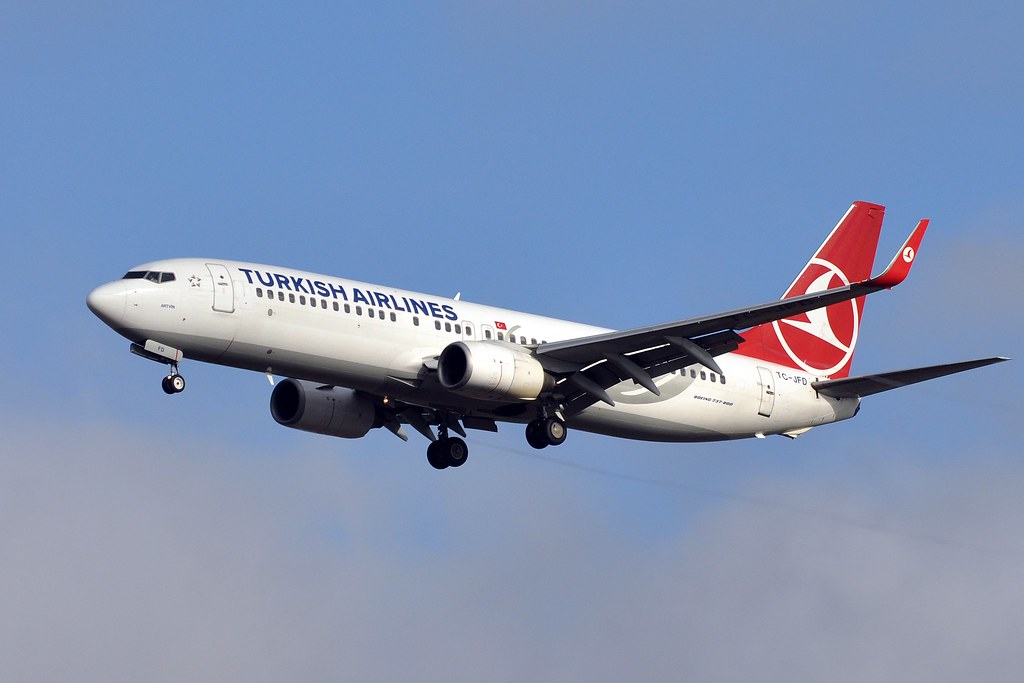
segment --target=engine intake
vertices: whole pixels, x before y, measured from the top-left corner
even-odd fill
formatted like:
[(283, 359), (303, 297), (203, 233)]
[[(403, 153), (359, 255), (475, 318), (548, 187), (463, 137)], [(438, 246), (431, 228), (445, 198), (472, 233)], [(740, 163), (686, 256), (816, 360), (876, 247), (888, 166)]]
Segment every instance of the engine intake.
[(445, 347), (438, 360), (438, 380), (445, 389), (467, 396), (490, 400), (532, 400), (554, 385), (554, 379), (546, 374), (540, 362), (526, 350), (503, 343), (479, 341), (458, 341)]
[(358, 438), (366, 435), (376, 422), (377, 410), (372, 399), (347, 388), (327, 387), (314, 383), (289, 378), (279, 382), (272, 392), (270, 406), (272, 417), (281, 425), (300, 430), (345, 438)]

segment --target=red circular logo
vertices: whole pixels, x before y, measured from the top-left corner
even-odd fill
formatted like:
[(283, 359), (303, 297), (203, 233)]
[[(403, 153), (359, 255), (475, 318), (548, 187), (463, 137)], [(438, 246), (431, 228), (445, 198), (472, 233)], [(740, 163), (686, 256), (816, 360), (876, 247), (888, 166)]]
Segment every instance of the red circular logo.
[[(821, 375), (831, 375), (847, 365), (853, 354), (859, 330), (859, 312), (857, 303), (855, 299), (773, 322), (773, 326), (780, 343), (787, 354), (796, 365), (808, 372)], [(841, 270), (833, 264), (820, 258), (813, 258), (790, 290), (793, 297), (849, 285), (849, 280)]]

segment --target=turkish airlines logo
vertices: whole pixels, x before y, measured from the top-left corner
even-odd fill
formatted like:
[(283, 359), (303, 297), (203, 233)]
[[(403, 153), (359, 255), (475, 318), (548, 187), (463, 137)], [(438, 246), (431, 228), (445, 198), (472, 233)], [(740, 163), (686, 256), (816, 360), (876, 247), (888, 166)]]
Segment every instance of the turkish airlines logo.
[[(798, 316), (773, 322), (773, 326), (780, 343), (791, 360), (799, 367), (812, 374), (831, 375), (844, 367), (852, 358), (859, 331), (859, 314), (856, 299), (826, 307), (812, 310)], [(816, 257), (810, 261), (796, 284), (807, 282), (803, 292), (792, 292), (792, 296), (814, 293), (851, 284), (849, 280), (840, 269), (828, 261)], [(903, 254), (903, 258), (908, 262), (914, 258), (913, 250), (908, 248)]]

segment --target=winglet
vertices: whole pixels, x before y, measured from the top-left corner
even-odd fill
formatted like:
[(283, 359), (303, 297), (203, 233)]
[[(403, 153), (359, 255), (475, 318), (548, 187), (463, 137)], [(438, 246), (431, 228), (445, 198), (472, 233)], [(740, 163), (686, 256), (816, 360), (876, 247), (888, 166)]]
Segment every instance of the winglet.
[(921, 219), (902, 247), (882, 274), (865, 282), (864, 284), (878, 287), (891, 288), (903, 282), (906, 278), (916, 257), (929, 223), (929, 219)]

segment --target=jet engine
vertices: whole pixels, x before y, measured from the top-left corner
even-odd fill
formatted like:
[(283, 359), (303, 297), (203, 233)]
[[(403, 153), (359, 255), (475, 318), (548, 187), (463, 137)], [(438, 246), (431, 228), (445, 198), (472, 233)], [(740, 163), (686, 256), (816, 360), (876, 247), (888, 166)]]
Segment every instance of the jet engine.
[(358, 438), (366, 435), (371, 428), (375, 426), (377, 411), (372, 399), (351, 389), (326, 386), (320, 384), (292, 379), (286, 379), (277, 384), (272, 393), (270, 407), (273, 418), (281, 425), (305, 431), (346, 438)]
[(438, 380), (445, 389), (467, 396), (490, 400), (532, 400), (554, 385), (554, 379), (546, 374), (539, 361), (526, 350), (508, 344), (482, 341), (460, 341), (447, 345), (438, 358)]

